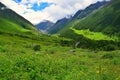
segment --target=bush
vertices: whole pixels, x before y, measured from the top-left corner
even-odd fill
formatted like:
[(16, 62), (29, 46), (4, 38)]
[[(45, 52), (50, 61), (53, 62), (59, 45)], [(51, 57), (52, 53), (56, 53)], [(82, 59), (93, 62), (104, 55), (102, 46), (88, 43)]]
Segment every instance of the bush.
[(44, 50), (47, 52), (45, 53), (54, 54), (55, 52), (55, 50), (54, 49), (46, 50), (48, 49)]
[(61, 46), (69, 46), (73, 43), (71, 41), (65, 40), (61, 40), (60, 43)]
[(103, 48), (107, 51), (111, 51), (119, 49), (118, 48), (118, 46), (116, 45), (109, 44)]
[(40, 45), (34, 45), (33, 48), (34, 51), (40, 51), (41, 47)]
[(6, 52), (7, 50), (7, 49), (1, 46), (0, 47), (0, 52)]
[(50, 54), (54, 54), (56, 52), (54, 50), (50, 50), (49, 52)]
[(104, 59), (110, 59), (114, 58), (114, 55), (112, 54), (106, 54), (101, 57)]

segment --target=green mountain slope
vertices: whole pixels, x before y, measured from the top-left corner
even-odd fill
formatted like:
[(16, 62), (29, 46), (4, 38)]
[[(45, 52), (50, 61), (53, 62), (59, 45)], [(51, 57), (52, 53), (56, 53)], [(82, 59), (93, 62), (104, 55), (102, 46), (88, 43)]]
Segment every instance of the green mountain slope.
[(28, 21), (16, 13), (10, 9), (9, 9), (4, 5), (1, 3), (0, 4), (0, 32), (5, 33), (10, 33), (14, 34), (12, 33), (17, 34), (33, 34), (37, 33), (35, 32), (36, 30), (34, 26)]
[(88, 29), (88, 28), (92, 31), (102, 32), (106, 34), (112, 36), (110, 35), (115, 35), (120, 37), (120, 5), (119, 7), (120, 3), (120, 0), (116, 0), (118, 1), (111, 1), (108, 5), (103, 8), (102, 8), (97, 11), (96, 11), (86, 18), (82, 20), (80, 20), (76, 25), (75, 23), (74, 28), (79, 29)]
[[(115, 1), (113, 0), (110, 3), (103, 7), (95, 11), (88, 16), (82, 19), (75, 20), (73, 21), (64, 28), (63, 30), (59, 31), (59, 33), (58, 34), (63, 37), (71, 38), (72, 39), (76, 42), (80, 42), (82, 43), (78, 45), (81, 47), (89, 47), (93, 48), (95, 46), (100, 48), (101, 47), (110, 45), (111, 46), (116, 45), (120, 47), (119, 43), (116, 42), (119, 42), (120, 36), (120, 8), (119, 3), (120, 5), (120, 0)], [(100, 45), (98, 47), (98, 44), (102, 44)], [(105, 45), (104, 43), (105, 41)]]
[(90, 5), (84, 9), (82, 10), (77, 11), (74, 16), (68, 16), (57, 21), (52, 27), (47, 30), (47, 33), (51, 34), (55, 34), (59, 32), (60, 30), (64, 29), (66, 25), (73, 21), (77, 19), (81, 19), (87, 16), (93, 12), (94, 11), (107, 4), (109, 2), (107, 1), (103, 1), (99, 2), (99, 1), (95, 3)]

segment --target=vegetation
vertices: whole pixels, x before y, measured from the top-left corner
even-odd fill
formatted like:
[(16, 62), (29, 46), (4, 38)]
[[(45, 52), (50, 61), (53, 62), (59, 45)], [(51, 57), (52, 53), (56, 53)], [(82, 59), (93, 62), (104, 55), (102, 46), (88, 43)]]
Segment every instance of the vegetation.
[(109, 36), (102, 34), (104, 33), (98, 32), (91, 32), (89, 29), (85, 30), (77, 30), (73, 28), (70, 29), (72, 30), (77, 34), (83, 35), (85, 37), (89, 39), (96, 40), (110, 40), (117, 41), (119, 39), (115, 36), (109, 37)]
[(106, 5), (95, 11), (86, 17), (81, 19), (77, 19), (66, 25), (64, 29), (60, 30), (58, 34), (62, 37), (65, 37), (73, 40), (73, 43), (74, 45), (79, 42), (78, 46), (76, 47), (84, 48), (88, 48), (94, 50), (106, 50), (108, 51), (113, 50), (120, 49), (120, 35), (119, 37), (120, 33), (119, 18), (120, 17), (119, 12), (120, 12), (119, 9), (120, 0), (116, 1), (113, 0)]
[[(108, 1), (101, 1), (100, 2), (99, 1), (93, 4), (90, 5), (87, 7), (85, 9), (81, 10), (78, 11), (73, 16), (69, 16), (69, 18), (63, 18), (57, 21), (52, 27), (51, 26), (49, 26), (50, 28), (47, 29), (47, 33), (49, 33), (49, 34), (55, 34), (62, 30), (65, 29), (67, 24), (68, 25), (69, 23), (74, 22), (74, 21), (79, 19), (79, 20), (82, 19), (88, 16), (89, 15), (93, 12), (103, 6), (106, 5), (108, 3)], [(47, 23), (44, 26), (47, 26)], [(41, 23), (41, 24), (44, 24), (44, 23)], [(49, 22), (48, 22), (49, 23)], [(43, 27), (43, 26), (42, 27)]]
[[(97, 40), (96, 40), (85, 37), (87, 35), (77, 34), (73, 31), (74, 30), (69, 29), (67, 30), (65, 31), (67, 32), (62, 32), (60, 35), (60, 37), (65, 37), (73, 40), (72, 41), (71, 43), (73, 46), (73, 48), (75, 44), (80, 43), (76, 46), (79, 48), (85, 48), (93, 50), (104, 50), (108, 51), (115, 50), (119, 50), (120, 48), (120, 44), (119, 46), (120, 42), (119, 41), (109, 40), (102, 39), (104, 40)], [(96, 39), (98, 37), (98, 39), (99, 39), (99, 36), (97, 36), (96, 35)], [(87, 36), (89, 36), (88, 34)]]
[[(1, 22), (0, 27), (0, 31), (4, 32), (17, 33), (22, 33), (20, 34), (30, 32), (30, 30), (25, 29), (18, 25), (6, 19), (0, 18), (0, 24)], [(12, 26), (12, 27), (11, 28), (11, 26)], [(8, 27), (9, 27), (9, 28), (8, 29)]]
[(40, 45), (34, 45), (33, 50), (36, 51), (40, 51), (41, 47)]
[[(6, 34), (2, 34), (1, 36), (0, 34), (0, 79), (3, 80), (28, 80), (88, 80), (86, 79), (93, 80), (119, 80), (120, 78), (119, 76), (120, 72), (120, 51), (111, 51), (113, 52), (99, 51), (101, 52), (91, 51), (86, 49), (82, 49), (78, 48), (74, 49), (75, 51), (76, 52), (71, 52), (72, 48), (70, 47), (61, 47), (63, 46), (59, 45), (59, 40), (58, 42), (53, 41), (54, 37), (50, 39), (53, 39), (53, 40), (49, 40), (43, 41), (42, 39), (46, 39), (42, 37), (41, 38), (41, 40), (34, 40), (34, 39), (20, 37), (18, 36), (11, 36)], [(33, 50), (34, 45), (33, 44), (39, 45), (41, 46), (40, 51), (37, 51)]]
[[(0, 10), (0, 80), (120, 80), (120, 44), (119, 40), (116, 39), (119, 38), (118, 33), (116, 33), (115, 37), (108, 37), (107, 33), (105, 36), (102, 32), (93, 32), (90, 27), (90, 29), (86, 30), (84, 29), (80, 30), (80, 27), (76, 27), (76, 25), (81, 24), (79, 19), (72, 22), (63, 30), (59, 32), (59, 36), (54, 35), (54, 36), (43, 34), (35, 29), (35, 28), (31, 23), (20, 16), (16, 14), (16, 13), (9, 9), (5, 10)], [(0, 3), (0, 7), (5, 6)], [(113, 6), (118, 3), (115, 3), (111, 6)], [(117, 21), (120, 18), (116, 18)], [(81, 20), (82, 21), (85, 19)], [(69, 28), (72, 27), (71, 29)], [(97, 38), (100, 37), (102, 38)]]
[(120, 12), (119, 8), (120, 0), (115, 1), (113, 0), (109, 3), (109, 4), (95, 11), (91, 14), (85, 18), (83, 19), (78, 20), (79, 22), (75, 24), (74, 24), (73, 28), (78, 29), (76, 30), (80, 30), (84, 29), (82, 30), (86, 29), (84, 30), (89, 29), (90, 31), (97, 32), (101, 32), (107, 35), (112, 36), (119, 36), (120, 38), (119, 34), (120, 28), (119, 24), (120, 26), (119, 20), (120, 22)]
[[(0, 9), (0, 32), (9, 33), (13, 34), (26, 35), (32, 35), (37, 34), (37, 29), (28, 21), (16, 13), (10, 9), (6, 9), (4, 10)], [(0, 8), (5, 7), (7, 6), (3, 5), (0, 1)]]

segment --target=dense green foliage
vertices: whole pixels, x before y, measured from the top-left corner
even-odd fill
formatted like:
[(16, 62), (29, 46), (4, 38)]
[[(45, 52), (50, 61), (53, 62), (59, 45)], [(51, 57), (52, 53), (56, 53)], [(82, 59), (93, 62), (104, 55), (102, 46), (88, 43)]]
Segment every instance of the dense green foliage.
[[(85, 30), (77, 30), (73, 28), (70, 29), (74, 31), (74, 33), (82, 35), (87, 38), (89, 39), (96, 40), (109, 40), (118, 41), (118, 37), (112, 36), (114, 37), (109, 37), (109, 36), (102, 34), (104, 33), (98, 32), (91, 32), (89, 29)], [(99, 36), (99, 37), (98, 38), (98, 36)]]
[(33, 48), (34, 51), (40, 51), (41, 47), (40, 45), (35, 45)]
[(101, 40), (94, 40), (84, 37), (84, 35), (76, 34), (75, 34), (73, 30), (70, 29), (66, 30), (66, 32), (62, 32), (60, 36), (63, 37), (69, 38), (74, 40), (72, 40), (73, 48), (75, 44), (78, 43), (79, 43), (77, 47), (82, 48), (86, 48), (94, 50), (104, 50), (109, 51), (113, 50), (120, 49), (120, 44), (119, 40), (118, 42), (111, 40), (103, 40), (105, 39)]
[[(70, 50), (73, 50), (72, 48), (68, 47), (61, 47), (57, 41), (55, 42), (54, 38), (50, 38), (54, 40), (51, 40), (49, 39), (45, 41), (42, 41), (46, 39), (42, 37), (41, 36), (41, 40), (36, 40), (28, 38), (24, 38), (16, 36), (6, 35), (8, 34), (4, 34), (0, 35), (0, 79), (3, 80), (88, 80), (86, 79), (93, 80), (119, 80), (120, 78), (119, 76), (120, 72), (120, 51), (106, 52), (104, 51), (96, 52), (88, 50), (80, 49), (74, 49), (75, 50), (74, 52)], [(34, 51), (33, 49), (34, 45), (39, 45), (41, 46), (41, 50), (39, 51)]]
[(84, 47), (92, 49), (92, 48), (95, 49), (100, 49), (101, 51), (101, 48), (105, 50), (109, 50), (120, 49), (120, 25), (119, 21), (120, 16), (120, 12), (119, 8), (120, 0), (115, 1), (113, 0), (111, 1), (106, 5), (95, 11), (86, 17), (82, 19), (78, 19), (73, 21), (67, 25), (66, 24), (65, 28), (58, 32), (60, 33), (58, 33), (61, 37), (65, 37), (68, 38), (73, 39), (74, 43), (75, 42), (74, 44), (78, 42), (82, 43), (77, 47), (82, 47), (82, 48)]
[(106, 34), (111, 36), (115, 35), (120, 37), (120, 12), (119, 7), (120, 9), (119, 3), (120, 5), (120, 0), (114, 1), (114, 0), (112, 1), (107, 5), (100, 9), (99, 9), (91, 14), (87, 17), (85, 19), (79, 20), (79, 22), (73, 26), (75, 27), (73, 28), (80, 29), (90, 29), (90, 31), (101, 32), (105, 33)]

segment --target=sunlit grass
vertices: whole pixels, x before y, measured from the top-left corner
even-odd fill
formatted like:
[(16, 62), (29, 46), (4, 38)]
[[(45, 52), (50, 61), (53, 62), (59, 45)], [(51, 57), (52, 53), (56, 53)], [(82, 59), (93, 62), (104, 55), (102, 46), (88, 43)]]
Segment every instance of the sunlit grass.
[(110, 37), (100, 32), (92, 32), (88, 29), (86, 30), (78, 30), (73, 28), (69, 28), (72, 30), (77, 34), (82, 35), (87, 38), (89, 39), (96, 40), (113, 40), (114, 41), (119, 39), (115, 36)]
[[(12, 80), (10, 79), (19, 80), (17, 79), (26, 80), (89, 80), (87, 79), (92, 80), (119, 80), (120, 68), (119, 69), (120, 63), (120, 51), (113, 51), (109, 52), (103, 51), (98, 52), (89, 50), (87, 49), (82, 49), (78, 48), (74, 49), (75, 51), (76, 52), (72, 52), (73, 48), (69, 47), (63, 47), (59, 45), (54, 45), (58, 43), (57, 42), (47, 39), (48, 40), (44, 41), (42, 39), (38, 41), (36, 40), (32, 40), (28, 38), (23, 38), (16, 36), (14, 36), (0, 35), (0, 79), (3, 80), (8, 80), (6, 79)], [(40, 51), (34, 51), (33, 46), (36, 44), (41, 46), (41, 47)]]

